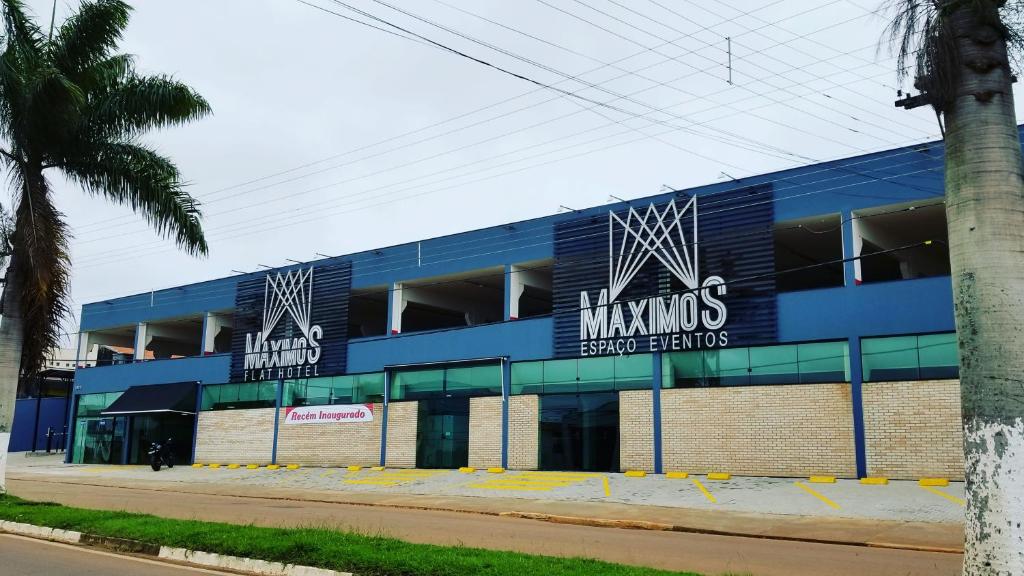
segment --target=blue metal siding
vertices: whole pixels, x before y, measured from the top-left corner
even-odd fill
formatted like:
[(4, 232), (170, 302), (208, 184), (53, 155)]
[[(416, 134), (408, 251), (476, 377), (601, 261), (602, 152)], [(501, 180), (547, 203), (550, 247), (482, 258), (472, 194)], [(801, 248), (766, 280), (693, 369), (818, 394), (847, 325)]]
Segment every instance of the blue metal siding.
[(380, 371), (386, 366), (393, 365), (508, 356), (514, 361), (550, 358), (552, 354), (551, 338), (552, 322), (551, 317), (539, 317), (457, 329), (350, 340), (348, 347), (348, 371), (352, 373)]
[(111, 366), (101, 366), (75, 370), (75, 394), (121, 391), (131, 386), (191, 381), (197, 381), (207, 384), (228, 382), (231, 356), (227, 354), (210, 355), (210, 356), (148, 361)]

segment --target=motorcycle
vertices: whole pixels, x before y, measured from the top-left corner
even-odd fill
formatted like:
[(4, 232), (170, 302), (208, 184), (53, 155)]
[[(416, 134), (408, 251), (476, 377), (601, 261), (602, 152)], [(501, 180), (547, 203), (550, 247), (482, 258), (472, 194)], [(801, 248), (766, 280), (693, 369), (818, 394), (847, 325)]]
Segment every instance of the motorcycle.
[(169, 468), (173, 468), (174, 462), (173, 453), (169, 448), (169, 443), (162, 445), (157, 442), (153, 442), (148, 451), (151, 466), (154, 471), (159, 471), (164, 464)]

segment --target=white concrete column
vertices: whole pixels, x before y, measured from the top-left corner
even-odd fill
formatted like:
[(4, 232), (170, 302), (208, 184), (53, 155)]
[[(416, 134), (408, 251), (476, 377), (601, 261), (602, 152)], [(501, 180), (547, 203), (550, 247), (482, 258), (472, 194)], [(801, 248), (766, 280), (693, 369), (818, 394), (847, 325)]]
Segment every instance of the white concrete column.
[(401, 283), (394, 283), (391, 289), (390, 294), (389, 310), (390, 316), (390, 324), (389, 328), (390, 334), (397, 334), (401, 333), (401, 322), (402, 314), (407, 304), (404, 293), (403, 287)]
[(147, 324), (142, 322), (137, 323), (134, 344), (134, 361), (141, 361), (145, 359), (145, 348), (149, 341), (147, 338)]
[(76, 368), (87, 366), (88, 358), (90, 349), (89, 340), (89, 332), (80, 332), (78, 342), (78, 347), (75, 360)]
[(508, 300), (508, 320), (517, 320), (520, 314), (519, 309), (519, 303), (526, 286), (523, 281), (523, 272), (521, 267), (514, 265), (509, 267), (509, 280), (507, 284), (509, 288), (506, 297)]
[(203, 328), (202, 354), (207, 354), (215, 352), (215, 339), (222, 328), (228, 325), (229, 320), (223, 316), (215, 313), (207, 312), (204, 319)]

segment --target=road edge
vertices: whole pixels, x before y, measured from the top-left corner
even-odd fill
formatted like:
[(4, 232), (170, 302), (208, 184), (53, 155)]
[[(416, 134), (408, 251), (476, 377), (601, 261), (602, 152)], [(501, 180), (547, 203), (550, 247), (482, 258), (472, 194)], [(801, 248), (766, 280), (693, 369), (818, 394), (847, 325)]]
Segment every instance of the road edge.
[(36, 525), (0, 520), (0, 532), (24, 537), (73, 545), (97, 548), (116, 553), (137, 555), (178, 565), (185, 565), (203, 568), (224, 570), (258, 576), (354, 576), (350, 573), (309, 566), (282, 563), (158, 545), (127, 539), (103, 536)]

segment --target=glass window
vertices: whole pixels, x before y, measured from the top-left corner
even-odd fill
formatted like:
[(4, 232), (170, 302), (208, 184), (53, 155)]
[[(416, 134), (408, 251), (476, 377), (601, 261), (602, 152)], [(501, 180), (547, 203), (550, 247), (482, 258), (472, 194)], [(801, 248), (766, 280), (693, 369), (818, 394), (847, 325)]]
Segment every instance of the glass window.
[(680, 352), (664, 354), (663, 361), (662, 387), (667, 388), (690, 388), (704, 385), (704, 365), (703, 352), (699, 351)]
[(863, 372), (865, 381), (907, 380), (915, 380), (919, 378), (917, 340), (917, 336), (904, 336), (887, 338), (871, 338), (862, 340), (862, 354)]
[(355, 383), (353, 387), (353, 393), (352, 402), (357, 403), (383, 403), (385, 376), (383, 372), (371, 373), (355, 375)]
[(806, 383), (849, 382), (849, 362), (848, 343), (844, 341), (683, 352), (665, 354), (663, 361), (662, 388), (688, 388), (706, 386), (774, 385)]
[(428, 396), (432, 393), (444, 393), (444, 369), (432, 370), (399, 371), (394, 373), (391, 386), (391, 400), (415, 399)]
[(958, 378), (959, 374), (958, 365), (958, 349), (956, 333), (922, 335), (918, 337), (918, 344), (920, 368), (920, 379), (947, 379)]
[(849, 347), (848, 342), (844, 341), (798, 344), (799, 370), (800, 383), (827, 383), (846, 382), (850, 381)]
[(577, 360), (572, 359), (570, 360), (550, 360), (544, 362), (544, 393), (550, 393), (565, 392), (570, 393), (577, 392), (578, 388), (577, 381)]
[(749, 384), (793, 384), (799, 382), (797, 345), (781, 345), (775, 346), (749, 348)]
[(109, 392), (105, 393), (99, 393), (80, 395), (76, 412), (76, 416), (97, 416), (123, 394), (123, 392)]
[(862, 363), (865, 381), (880, 381), (957, 378), (959, 374), (958, 367), (958, 350), (955, 332), (916, 336), (904, 336), (881, 338), (866, 338), (862, 340)]
[(615, 386), (617, 390), (640, 389), (648, 389), (652, 386), (653, 372), (653, 355), (645, 354), (634, 355), (615, 356), (614, 361), (614, 374)]
[(468, 395), (501, 394), (501, 365), (479, 365), (475, 366), (448, 368), (445, 372), (445, 390), (448, 394), (464, 396)]
[(605, 357), (579, 359), (577, 366), (578, 382), (578, 392), (609, 391), (614, 390), (615, 384), (615, 358), (611, 356)]
[(515, 395), (522, 394), (540, 394), (543, 390), (544, 373), (543, 366), (544, 362), (519, 362), (511, 364), (511, 394)]
[(749, 356), (747, 348), (736, 348), (734, 349), (722, 349), (705, 351), (704, 356), (706, 377), (709, 385), (716, 386), (740, 386), (749, 384)]
[(259, 408), (274, 407), (276, 403), (276, 381), (262, 381), (260, 382), (220, 384), (216, 385), (207, 385), (202, 387), (201, 410), (217, 410)]

